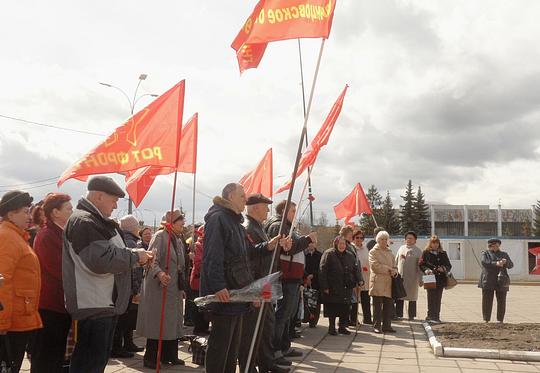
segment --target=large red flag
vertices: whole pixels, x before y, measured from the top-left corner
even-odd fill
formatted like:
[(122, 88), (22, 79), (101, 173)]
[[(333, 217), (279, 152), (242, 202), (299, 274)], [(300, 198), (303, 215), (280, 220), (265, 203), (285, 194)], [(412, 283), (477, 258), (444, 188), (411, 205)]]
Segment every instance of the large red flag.
[[(301, 175), (306, 169), (314, 164), (321, 148), (327, 144), (332, 131), (341, 111), (345, 95), (348, 88), (347, 84), (334, 104), (325, 121), (318, 132), (309, 145), (305, 150), (302, 155), (297, 172), (295, 178)], [(291, 184), (291, 180), (289, 180), (280, 188), (274, 193), (277, 194), (289, 189)]]
[(272, 147), (266, 153), (263, 158), (254, 170), (251, 171), (242, 177), (239, 183), (244, 186), (244, 189), (247, 196), (256, 193), (260, 193), (267, 197), (271, 197), (273, 188), (273, 168)]
[(337, 205), (333, 207), (335, 212), (337, 219), (345, 218), (345, 224), (349, 223), (350, 218), (359, 215), (363, 213), (372, 214), (371, 206), (367, 199), (360, 183), (357, 184), (350, 194)]
[(257, 67), (263, 56), (268, 42), (298, 38), (329, 38), (335, 6), (335, 0), (260, 0), (236, 37), (231, 46), (237, 53), (237, 57), (241, 73), (247, 69)]
[(122, 173), (138, 169), (147, 166), (174, 167), (176, 163), (176, 157), (177, 145), (181, 130), (184, 100), (185, 81), (182, 80), (146, 107), (131, 117), (128, 121), (118, 128), (104, 141), (84, 156), (76, 163), (64, 172), (58, 182), (58, 187), (68, 179), (73, 178), (84, 180), (90, 175), (112, 173)]
[[(174, 167), (147, 166), (133, 171), (126, 172), (126, 189), (137, 208), (146, 195), (157, 176), (169, 174), (175, 171)], [(187, 173), (196, 173), (197, 155), (198, 123), (198, 115), (196, 112), (184, 126), (182, 132), (182, 137), (180, 143), (180, 149), (179, 162), (176, 171)]]

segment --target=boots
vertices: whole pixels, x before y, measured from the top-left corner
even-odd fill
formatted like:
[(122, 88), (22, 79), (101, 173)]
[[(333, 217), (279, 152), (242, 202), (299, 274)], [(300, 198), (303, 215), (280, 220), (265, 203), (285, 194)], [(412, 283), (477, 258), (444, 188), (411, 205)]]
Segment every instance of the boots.
[(337, 332), (335, 326), (335, 317), (330, 317), (329, 319), (329, 323), (328, 334), (331, 335), (336, 336), (337, 334)]
[(124, 334), (124, 348), (126, 351), (135, 353), (144, 351), (144, 348), (136, 345), (135, 344), (133, 340), (133, 330), (126, 330)]

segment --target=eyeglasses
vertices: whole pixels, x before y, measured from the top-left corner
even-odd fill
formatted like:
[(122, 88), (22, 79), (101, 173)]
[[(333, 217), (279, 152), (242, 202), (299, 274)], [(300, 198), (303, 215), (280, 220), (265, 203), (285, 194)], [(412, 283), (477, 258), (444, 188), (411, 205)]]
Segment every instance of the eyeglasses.
[(366, 238), (358, 236), (353, 239), (357, 240), (363, 240)]

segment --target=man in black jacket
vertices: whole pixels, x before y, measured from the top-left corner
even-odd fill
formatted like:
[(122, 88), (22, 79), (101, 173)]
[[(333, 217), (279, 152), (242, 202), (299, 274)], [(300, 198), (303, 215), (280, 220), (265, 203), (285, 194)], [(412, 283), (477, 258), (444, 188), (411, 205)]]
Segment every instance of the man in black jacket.
[(241, 342), (243, 315), (249, 311), (250, 303), (229, 303), (230, 297), (229, 290), (242, 288), (252, 282), (252, 278), (247, 257), (249, 243), (245, 229), (242, 225), (244, 219), (242, 215), (246, 202), (246, 196), (243, 188), (240, 184), (230, 183), (225, 186), (221, 195), (214, 198), (214, 204), (209, 210), (205, 217), (205, 232), (203, 260), (200, 282), (200, 296), (215, 294), (221, 302), (211, 304), (207, 307), (211, 313), (212, 327), (208, 342), (205, 365), (207, 373), (222, 372), (234, 372), (238, 358), (239, 346)]
[[(277, 236), (270, 240), (263, 228), (262, 224), (267, 218), (269, 210), (267, 206), (273, 202), (262, 194), (258, 193), (250, 196), (247, 200), (247, 212), (245, 225), (249, 240), (252, 245), (249, 250), (250, 265), (254, 280), (262, 278), (268, 275), (270, 271), (270, 267), (277, 242)], [(286, 373), (291, 369), (280, 367), (274, 363), (274, 355), (272, 345), (272, 341), (274, 330), (275, 314), (271, 304), (265, 303), (263, 313), (264, 318), (261, 322), (258, 339), (259, 343), (258, 355), (256, 361), (260, 373), (265, 372), (271, 372)], [(259, 310), (253, 310), (246, 315), (244, 334), (243, 340), (244, 344), (241, 348), (244, 354), (248, 354), (251, 340), (253, 336)], [(290, 248), (291, 241), (283, 239), (279, 241), (282, 246)]]

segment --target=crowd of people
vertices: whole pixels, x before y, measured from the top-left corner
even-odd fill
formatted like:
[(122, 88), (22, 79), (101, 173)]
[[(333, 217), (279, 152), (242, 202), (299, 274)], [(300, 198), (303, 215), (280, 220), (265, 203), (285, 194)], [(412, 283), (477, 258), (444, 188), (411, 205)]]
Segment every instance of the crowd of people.
[[(294, 226), (297, 205), (283, 200), (275, 205), (275, 215), (269, 216), (272, 200), (261, 194), (246, 195), (241, 184), (232, 183), (225, 186), (204, 217), (204, 224), (194, 227), (188, 238), (185, 234), (185, 216), (178, 210), (165, 212), (157, 232), (141, 226), (135, 217), (128, 214), (117, 221), (110, 218), (124, 192), (110, 177), (96, 176), (88, 180), (86, 196), (80, 199), (74, 210), (70, 195), (52, 192), (38, 203), (25, 191), (9, 191), (0, 198), (0, 303), (0, 361), (12, 364), (12, 372), (18, 372), (25, 354), (29, 354), (32, 373), (65, 371), (83, 373), (103, 372), (110, 357), (129, 358), (144, 350), (144, 367), (155, 368), (159, 364), (181, 365), (185, 362), (178, 357), (179, 342), (184, 336), (184, 325), (193, 325), (193, 334), (208, 335), (205, 368), (207, 372), (234, 372), (237, 365), (252, 372), (289, 372), (292, 357), (302, 356), (302, 351), (292, 348), (292, 340), (298, 336), (295, 326), (304, 321), (313, 329), (317, 326), (321, 311), (329, 320), (328, 335), (347, 335), (361, 324), (370, 325), (374, 333), (393, 333), (392, 321), (403, 318), (406, 301), (409, 321), (417, 317), (416, 301), (425, 276), (435, 276), (435, 285), (427, 289), (428, 307), (426, 321), (439, 323), (442, 295), (451, 271), (451, 263), (437, 236), (432, 236), (423, 251), (416, 244), (418, 235), (411, 231), (404, 235), (404, 243), (394, 255), (390, 248), (390, 235), (382, 228), (375, 229), (375, 239), (364, 246), (365, 232), (346, 224), (327, 250), (318, 250), (317, 233), (300, 234)], [(500, 249), (501, 240), (491, 239), (482, 257), (482, 308), (485, 322), (490, 321), (493, 299), (497, 297), (497, 321), (504, 321), (506, 294), (510, 282), (507, 270), (513, 266), (510, 257)], [(274, 304), (266, 302), (242, 303), (230, 302), (231, 290), (239, 289), (276, 271), (281, 271), (282, 297)], [(214, 295), (220, 300), (197, 308), (192, 301), (196, 296)], [(396, 299), (392, 285), (399, 277), (407, 294)], [(66, 365), (66, 350), (70, 333), (77, 342)], [(146, 338), (146, 346), (136, 346), (133, 334)], [(251, 341), (256, 341), (256, 348), (250, 353)], [(361, 305), (362, 321), (357, 317)]]

